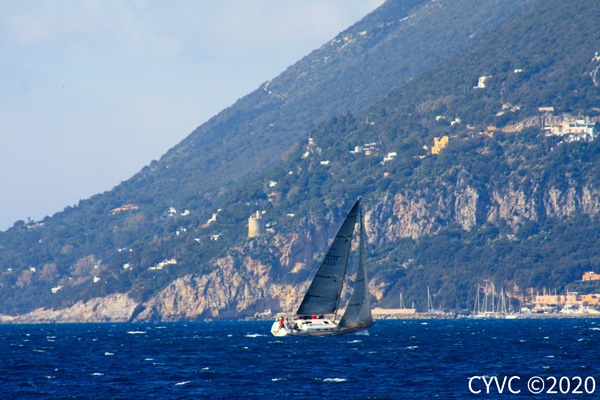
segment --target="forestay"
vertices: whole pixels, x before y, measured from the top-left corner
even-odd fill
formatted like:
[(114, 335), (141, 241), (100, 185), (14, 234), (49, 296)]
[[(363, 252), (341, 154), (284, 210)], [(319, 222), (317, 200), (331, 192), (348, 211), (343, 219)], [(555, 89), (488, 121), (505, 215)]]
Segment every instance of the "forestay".
[(344, 277), (347, 265), (352, 238), (360, 204), (360, 197), (355, 203), (339, 229), (322, 262), (297, 312), (298, 316), (307, 315), (316, 315), (331, 314), (336, 312), (339, 302)]
[(364, 238), (364, 230), (362, 212), (360, 217), (359, 248), (360, 255), (354, 290), (345, 312), (337, 327), (343, 329), (359, 328), (369, 326), (373, 323), (370, 304), (368, 286), (368, 279), (366, 265), (366, 258)]

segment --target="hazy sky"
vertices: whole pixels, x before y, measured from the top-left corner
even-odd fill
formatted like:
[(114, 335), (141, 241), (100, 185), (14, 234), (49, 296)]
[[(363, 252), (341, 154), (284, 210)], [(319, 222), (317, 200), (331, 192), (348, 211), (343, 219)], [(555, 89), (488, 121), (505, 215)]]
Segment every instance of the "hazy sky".
[(18, 220), (39, 220), (93, 195), (111, 189), (163, 154), (204, 122), (336, 35), (382, 4), (383, 0), (78, 0), (0, 0), (0, 230), (5, 230)]

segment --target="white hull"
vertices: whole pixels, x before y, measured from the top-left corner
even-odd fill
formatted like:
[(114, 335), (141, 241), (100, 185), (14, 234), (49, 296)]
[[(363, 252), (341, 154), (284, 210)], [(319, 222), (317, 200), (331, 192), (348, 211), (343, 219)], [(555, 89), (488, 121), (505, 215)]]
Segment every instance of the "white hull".
[[(358, 198), (347, 215), (320, 263), (319, 267), (300, 304), (296, 313), (296, 318), (291, 321), (282, 317), (272, 325), (271, 332), (274, 336), (280, 337), (287, 336), (316, 336), (334, 334), (338, 335), (364, 330), (373, 324), (370, 308), (363, 221), (360, 205), (360, 198)], [(359, 257), (354, 288), (343, 315), (339, 322), (324, 318), (324, 315), (337, 315), (340, 300), (355, 226), (357, 218), (360, 226), (359, 243)]]
[(337, 324), (329, 319), (300, 319), (289, 322), (286, 322), (282, 327), (279, 321), (274, 322), (271, 329), (271, 333), (276, 336), (301, 335), (321, 335), (331, 333), (337, 328)]
[(271, 328), (271, 333), (275, 336), (279, 337), (288, 336), (319, 336), (333, 334), (344, 334), (351, 333), (367, 329), (371, 325), (354, 328), (338, 328), (338, 325), (334, 322), (328, 319), (311, 319), (307, 320), (296, 320), (286, 323), (282, 326), (278, 320), (274, 322)]

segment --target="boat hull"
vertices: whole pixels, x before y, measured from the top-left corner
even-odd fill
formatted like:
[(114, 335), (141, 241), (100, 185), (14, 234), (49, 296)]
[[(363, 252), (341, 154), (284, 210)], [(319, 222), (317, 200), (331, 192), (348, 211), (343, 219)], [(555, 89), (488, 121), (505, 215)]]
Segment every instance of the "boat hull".
[(313, 336), (336, 335), (340, 335), (353, 333), (368, 329), (373, 323), (356, 327), (350, 327), (340, 328), (336, 324), (329, 320), (310, 320), (309, 323), (305, 322), (295, 323), (293, 327), (289, 325), (281, 325), (279, 321), (274, 322), (271, 328), (271, 332), (275, 337), (294, 336)]

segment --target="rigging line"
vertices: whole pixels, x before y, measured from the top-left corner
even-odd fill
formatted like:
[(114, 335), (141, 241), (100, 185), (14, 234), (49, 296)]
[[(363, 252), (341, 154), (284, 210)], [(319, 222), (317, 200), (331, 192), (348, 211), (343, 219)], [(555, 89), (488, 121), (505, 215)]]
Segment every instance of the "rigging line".
[[(351, 242), (348, 249), (348, 254), (346, 255), (346, 259), (342, 276), (342, 283), (339, 290), (337, 298), (335, 311), (333, 321), (336, 320), (342, 293), (344, 287), (344, 283), (348, 284), (347, 283), (347, 279), (346, 272), (349, 259), (349, 254), (351, 250)], [(348, 242), (348, 240), (352, 241), (352, 238), (354, 234), (354, 230), (356, 222), (356, 219), (351, 231), (350, 239), (348, 239), (348, 236), (344, 236)], [(359, 203), (358, 211), (362, 221), (362, 209), (361, 205)], [(362, 222), (360, 222), (361, 224), (361, 230), (362, 228)], [(360, 197), (359, 199), (358, 201), (360, 201)]]

